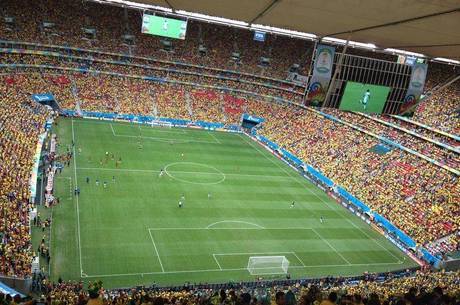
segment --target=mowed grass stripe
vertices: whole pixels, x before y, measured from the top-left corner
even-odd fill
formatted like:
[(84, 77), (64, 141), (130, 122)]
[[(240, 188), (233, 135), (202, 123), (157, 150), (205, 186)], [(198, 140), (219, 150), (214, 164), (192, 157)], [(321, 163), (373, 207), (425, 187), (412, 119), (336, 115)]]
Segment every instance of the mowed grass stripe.
[[(154, 280), (162, 284), (178, 284), (189, 281), (225, 282), (230, 279), (239, 280), (253, 279), (245, 269), (221, 271), (212, 254), (242, 252), (293, 252), (311, 268), (293, 268), (290, 272), (292, 277), (360, 274), (365, 271), (373, 272), (399, 269), (415, 265), (391, 245), (315, 187), (255, 143), (249, 144), (250, 139), (218, 131), (211, 136), (209, 131), (141, 126), (140, 134), (150, 137), (166, 137), (173, 142), (142, 138), (140, 150), (137, 137), (114, 137), (110, 127), (111, 123), (117, 132), (138, 137), (139, 127), (128, 123), (75, 120), (77, 177), (81, 192), (79, 200), (80, 216), (82, 263), (86, 280), (103, 279), (106, 287), (125, 286), (150, 283)], [(75, 200), (62, 202), (55, 211), (53, 230), (53, 251), (57, 267), (52, 270), (53, 278), (80, 279), (78, 267), (78, 251), (65, 249), (78, 249), (74, 238), (69, 238), (68, 234), (75, 234), (76, 221)], [(215, 225), (211, 233), (195, 233), (203, 230), (175, 232), (151, 231), (158, 251), (157, 255), (149, 235), (149, 228), (204, 228), (219, 221), (243, 221), (264, 227), (269, 230), (248, 230), (243, 235), (238, 229), (248, 225), (236, 222), (226, 222)], [(207, 181), (208, 177), (219, 176), (209, 166), (226, 175), (225, 181), (217, 184), (205, 185), (177, 181), (168, 176), (158, 177), (158, 171), (173, 163), (177, 164), (170, 171), (184, 179)], [(71, 142), (70, 120), (60, 120), (57, 132), (62, 144), (59, 151), (64, 151)], [(309, 231), (298, 228), (313, 228), (350, 262), (350, 266), (322, 240)], [(56, 193), (69, 194), (69, 182), (65, 179), (57, 179)], [(215, 143), (175, 143), (185, 138), (211, 141)], [(181, 194), (185, 195), (184, 209), (177, 208)], [(62, 176), (73, 176), (73, 167), (64, 169)], [(115, 154), (115, 160), (103, 157), (106, 151)], [(118, 171), (115, 167), (115, 161), (122, 157), (122, 162)], [(166, 272), (162, 273), (158, 257), (159, 255)], [(228, 261), (228, 267), (244, 259), (238, 258), (234, 262)], [(293, 200), (297, 202), (295, 208), (288, 207)], [(284, 228), (279, 233), (269, 228)], [(319, 220), (320, 215), (326, 219), (322, 225)], [(103, 180), (107, 182), (107, 188), (102, 187)], [(99, 179), (100, 185), (96, 186), (95, 179)], [(384, 248), (376, 244), (373, 239), (377, 240)], [(389, 251), (399, 259), (390, 256)]]
[[(397, 260), (399, 259), (398, 255), (394, 253), (396, 249), (392, 244), (381, 235), (377, 234), (374, 230), (371, 230), (368, 226), (364, 228), (362, 227), (366, 225), (362, 221), (358, 226), (355, 221), (356, 217), (350, 217), (350, 214), (343, 207), (339, 205), (331, 206), (329, 198), (324, 199), (325, 196), (328, 196), (323, 192), (318, 195), (318, 188), (310, 188), (311, 184), (307, 186), (308, 191), (322, 201), (326, 206), (339, 215), (345, 219), (350, 224), (355, 228), (361, 232), (364, 236), (370, 240), (376, 245), (382, 249), (386, 254), (392, 257)], [(250, 140), (242, 138), (255, 150), (262, 155), (271, 162), (276, 165), (290, 176), (297, 182), (301, 185), (305, 185), (306, 181), (305, 179), (300, 178), (300, 175), (294, 175), (288, 172), (287, 165), (282, 162), (276, 163), (275, 157), (267, 152), (266, 150), (260, 148), (260, 144), (251, 143)], [(392, 250), (388, 249), (391, 248)]]

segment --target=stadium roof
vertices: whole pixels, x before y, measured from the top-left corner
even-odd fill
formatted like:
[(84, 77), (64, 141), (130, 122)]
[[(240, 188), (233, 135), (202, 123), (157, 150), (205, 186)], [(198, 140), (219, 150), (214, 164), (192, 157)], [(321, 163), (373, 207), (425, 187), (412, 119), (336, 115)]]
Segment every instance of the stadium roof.
[[(460, 0), (305, 0), (129, 0), (134, 2), (158, 6), (166, 8), (176, 12), (184, 11), (198, 13), (241, 21), (251, 25), (257, 24), (315, 34), (320, 37), (330, 37), (344, 39), (373, 44), (380, 48), (394, 48), (424, 54), (430, 57), (441, 57), (460, 60)], [(104, 0), (108, 2), (117, 2), (117, 0)]]

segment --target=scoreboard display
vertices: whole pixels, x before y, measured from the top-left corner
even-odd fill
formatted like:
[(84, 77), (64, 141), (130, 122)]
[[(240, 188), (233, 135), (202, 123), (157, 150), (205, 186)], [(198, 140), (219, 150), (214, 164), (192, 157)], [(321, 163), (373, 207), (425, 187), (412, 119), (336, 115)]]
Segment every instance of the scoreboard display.
[(187, 27), (187, 21), (185, 20), (176, 19), (146, 14), (144, 12), (142, 23), (142, 27), (141, 29), (142, 33), (160, 36), (177, 39), (185, 39), (186, 35)]
[(348, 81), (346, 85), (345, 90), (340, 103), (339, 109), (343, 110), (352, 111), (362, 112), (367, 113), (382, 113), (384, 106), (386, 102), (391, 89), (390, 87), (362, 83), (352, 82)]
[(257, 41), (264, 42), (265, 40), (266, 33), (264, 32), (259, 31), (255, 31), (254, 34), (254, 40)]

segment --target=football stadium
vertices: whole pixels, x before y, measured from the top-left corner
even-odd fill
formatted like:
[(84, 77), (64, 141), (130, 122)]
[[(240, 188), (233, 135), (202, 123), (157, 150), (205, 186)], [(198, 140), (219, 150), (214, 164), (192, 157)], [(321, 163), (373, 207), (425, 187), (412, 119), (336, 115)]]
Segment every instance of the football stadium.
[(251, 1), (115, 0), (1, 0), (0, 9), (0, 305), (38, 304), (69, 305), (320, 305), (343, 304), (452, 305), (460, 302), (460, 1), (343, 1), (255, 0)]

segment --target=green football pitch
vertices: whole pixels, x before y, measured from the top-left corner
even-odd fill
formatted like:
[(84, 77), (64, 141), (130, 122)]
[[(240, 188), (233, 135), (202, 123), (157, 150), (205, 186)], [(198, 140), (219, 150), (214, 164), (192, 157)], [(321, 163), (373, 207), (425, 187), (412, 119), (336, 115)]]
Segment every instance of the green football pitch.
[[(53, 224), (51, 230), (51, 278), (91, 281), (101, 279), (106, 287), (123, 287), (155, 283), (165, 285), (204, 282), (224, 282), (256, 279), (246, 270), (250, 256), (284, 256), (288, 261), (291, 278), (349, 275), (359, 275), (366, 271), (372, 272), (391, 271), (417, 265), (381, 235), (247, 136), (233, 133), (179, 128), (141, 126), (137, 124), (75, 119), (60, 119), (54, 131), (59, 136), (59, 152), (65, 152), (74, 138), (75, 157), (56, 179), (57, 183), (55, 193), (61, 203), (52, 210)], [(263, 275), (265, 279), (285, 278), (285, 275)], [(73, 190), (77, 185), (82, 192), (74, 197)], [(35, 231), (35, 240), (42, 237)], [(181, 200), (185, 203), (179, 209), (178, 204)], [(117, 166), (116, 162), (120, 157), (122, 162)], [(160, 177), (160, 169), (166, 173)]]

